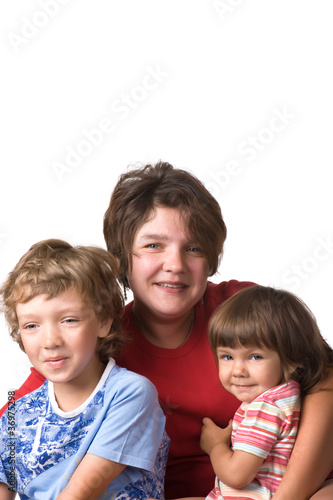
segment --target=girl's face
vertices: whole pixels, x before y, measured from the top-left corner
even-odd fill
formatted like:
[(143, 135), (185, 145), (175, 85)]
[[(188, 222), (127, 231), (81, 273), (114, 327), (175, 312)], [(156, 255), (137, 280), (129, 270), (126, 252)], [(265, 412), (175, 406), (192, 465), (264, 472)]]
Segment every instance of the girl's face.
[(283, 373), (279, 356), (276, 352), (265, 348), (247, 347), (240, 346), (235, 348), (217, 347), (217, 353), (219, 372), (219, 376), (221, 383), (226, 390), (231, 393), (239, 400), (243, 402), (250, 402), (267, 390), (279, 384), (283, 379)]
[(197, 242), (190, 235), (178, 210), (173, 208), (163, 207), (156, 207), (152, 219), (142, 225), (134, 236), (132, 266), (128, 274), (128, 280), (134, 296), (134, 308), (137, 313), (149, 315), (160, 321), (166, 322), (178, 319), (187, 314), (202, 297), (205, 292), (209, 270), (208, 262)]

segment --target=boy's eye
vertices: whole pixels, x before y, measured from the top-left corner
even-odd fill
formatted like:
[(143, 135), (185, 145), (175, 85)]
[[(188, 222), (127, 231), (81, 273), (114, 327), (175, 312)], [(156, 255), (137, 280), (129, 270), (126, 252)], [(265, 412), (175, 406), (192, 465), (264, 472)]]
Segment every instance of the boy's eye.
[(72, 318), (67, 318), (63, 321), (66, 323), (70, 323), (68, 324), (72, 323), (75, 323), (79, 321), (78, 319)]
[(32, 330), (36, 328), (38, 326), (35, 324), (27, 324), (29, 325), (25, 325), (23, 328), (23, 329), (28, 330)]
[(147, 248), (151, 248), (154, 249), (159, 248), (159, 245), (156, 243), (150, 243), (152, 244), (148, 244), (147, 247)]

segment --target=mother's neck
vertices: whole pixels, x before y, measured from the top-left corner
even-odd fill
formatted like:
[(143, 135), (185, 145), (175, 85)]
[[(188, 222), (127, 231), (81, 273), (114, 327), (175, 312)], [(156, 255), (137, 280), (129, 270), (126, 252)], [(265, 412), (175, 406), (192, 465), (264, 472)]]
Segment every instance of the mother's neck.
[(169, 319), (157, 318), (148, 313), (142, 314), (136, 310), (134, 302), (132, 311), (135, 321), (143, 336), (152, 344), (158, 347), (169, 349), (176, 349), (185, 344), (189, 337), (193, 328), (195, 313), (194, 307), (186, 314), (178, 318)]

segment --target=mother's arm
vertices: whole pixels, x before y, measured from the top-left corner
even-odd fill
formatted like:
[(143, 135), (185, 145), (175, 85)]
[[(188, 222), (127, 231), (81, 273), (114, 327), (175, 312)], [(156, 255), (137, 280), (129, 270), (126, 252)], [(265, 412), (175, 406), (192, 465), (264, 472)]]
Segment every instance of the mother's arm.
[(317, 391), (305, 397), (302, 407), (300, 427), (296, 441), (285, 475), (278, 489), (274, 495), (274, 500), (308, 500), (321, 486), (333, 468), (333, 429), (332, 425), (333, 419), (333, 369), (331, 369), (329, 375), (321, 384)]

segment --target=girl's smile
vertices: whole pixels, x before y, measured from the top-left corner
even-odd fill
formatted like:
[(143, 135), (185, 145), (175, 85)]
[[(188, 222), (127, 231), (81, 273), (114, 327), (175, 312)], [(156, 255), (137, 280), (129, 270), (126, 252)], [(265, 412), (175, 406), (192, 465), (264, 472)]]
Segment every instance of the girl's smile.
[(222, 385), (238, 399), (244, 402), (250, 402), (267, 390), (281, 383), (283, 375), (280, 358), (278, 354), (274, 351), (264, 348), (238, 346), (234, 348), (226, 347), (217, 347), (217, 355), (219, 367), (219, 377)]

